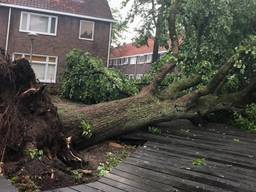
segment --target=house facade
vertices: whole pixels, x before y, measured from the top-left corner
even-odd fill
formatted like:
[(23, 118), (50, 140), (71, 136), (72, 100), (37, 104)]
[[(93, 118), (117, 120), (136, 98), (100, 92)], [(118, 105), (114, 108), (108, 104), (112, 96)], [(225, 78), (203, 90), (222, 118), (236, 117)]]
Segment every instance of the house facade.
[(58, 83), (60, 80), (65, 68), (65, 59), (68, 52), (73, 49), (79, 49), (87, 51), (100, 58), (108, 65), (110, 53), (111, 31), (113, 19), (107, 0), (18, 0), (0, 0), (0, 47), (5, 49), (7, 53), (15, 59), (24, 57), (31, 61), (31, 65), (35, 72), (38, 80), (43, 83)]
[[(146, 73), (150, 70), (152, 62), (153, 50), (154, 45), (154, 41), (153, 39), (149, 39), (147, 45), (138, 47), (131, 43), (132, 44), (126, 44), (122, 46), (115, 48), (112, 49), (109, 63), (109, 67), (115, 68), (120, 70), (123, 73), (130, 79), (141, 79), (145, 73)], [(159, 50), (159, 56), (161, 57), (168, 52), (168, 50), (162, 47)]]

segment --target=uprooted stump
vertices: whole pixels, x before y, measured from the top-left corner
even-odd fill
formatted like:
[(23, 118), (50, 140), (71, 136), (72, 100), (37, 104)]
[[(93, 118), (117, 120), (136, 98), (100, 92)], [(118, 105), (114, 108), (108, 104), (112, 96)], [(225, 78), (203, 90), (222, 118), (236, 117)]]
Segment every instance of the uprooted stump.
[[(0, 175), (4, 172), (9, 175), (12, 174), (16, 175), (31, 174), (30, 168), (36, 171), (39, 178), (41, 172), (50, 176), (53, 182), (57, 173), (59, 178), (65, 178), (65, 168), (67, 165), (74, 166), (83, 166), (87, 164), (73, 152), (71, 150), (62, 131), (62, 125), (57, 113), (57, 108), (53, 105), (44, 85), (39, 84), (36, 79), (35, 75), (28, 61), (24, 59), (12, 62), (2, 53), (0, 57), (0, 138), (0, 163), (1, 161)], [(2, 162), (11, 162), (7, 166)]]

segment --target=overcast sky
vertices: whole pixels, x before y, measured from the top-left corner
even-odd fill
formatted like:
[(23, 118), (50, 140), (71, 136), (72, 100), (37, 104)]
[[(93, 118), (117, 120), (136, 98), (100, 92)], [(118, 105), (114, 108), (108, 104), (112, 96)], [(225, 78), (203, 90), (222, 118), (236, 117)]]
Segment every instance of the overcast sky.
[[(132, 42), (132, 40), (136, 35), (136, 31), (135, 33), (136, 26), (138, 26), (140, 22), (140, 18), (136, 18), (134, 22), (129, 24), (128, 23), (128, 28), (127, 32), (124, 33), (124, 38), (123, 43), (128, 43)], [(126, 8), (120, 8), (122, 7), (121, 4), (122, 0), (108, 0), (109, 2), (110, 7), (116, 9), (120, 10), (121, 17), (124, 19), (125, 19), (127, 15), (130, 8), (130, 6), (124, 7)]]

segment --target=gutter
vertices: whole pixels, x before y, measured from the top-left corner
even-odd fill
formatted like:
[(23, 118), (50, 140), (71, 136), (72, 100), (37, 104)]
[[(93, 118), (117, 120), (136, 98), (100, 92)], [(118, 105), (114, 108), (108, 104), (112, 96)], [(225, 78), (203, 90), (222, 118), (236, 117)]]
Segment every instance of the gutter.
[(108, 19), (99, 17), (87, 16), (88, 15), (75, 14), (66, 12), (50, 10), (39, 8), (30, 7), (26, 6), (16, 5), (4, 3), (0, 3), (0, 6), (12, 8), (22, 9), (26, 10), (35, 11), (46, 13), (61, 15), (63, 15), (68, 16), (81, 18), (94, 20), (99, 21), (109, 22), (111, 23), (116, 22), (112, 19)]
[(8, 20), (7, 29), (6, 38), (5, 53), (7, 56), (8, 52), (9, 42), (10, 30), (11, 16), (12, 12), (12, 8), (9, 8), (9, 13)]
[(110, 23), (109, 37), (109, 41), (108, 52), (107, 64), (107, 68), (109, 68), (110, 56), (111, 45), (112, 37), (112, 23)]

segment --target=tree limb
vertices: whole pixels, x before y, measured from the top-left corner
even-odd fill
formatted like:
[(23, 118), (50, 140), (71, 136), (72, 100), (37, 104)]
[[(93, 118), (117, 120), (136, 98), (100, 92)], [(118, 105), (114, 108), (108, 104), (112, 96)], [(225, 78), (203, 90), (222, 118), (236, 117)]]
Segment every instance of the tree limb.
[(167, 74), (173, 71), (176, 66), (176, 64), (165, 64), (161, 69), (159, 73), (157, 75), (152, 81), (149, 85), (142, 89), (142, 90), (139, 95), (141, 96), (152, 95), (156, 93), (158, 85), (161, 83)]
[(179, 93), (192, 87), (198, 85), (201, 81), (201, 76), (197, 75), (195, 75), (189, 78), (184, 78), (176, 82), (173, 82), (169, 87), (164, 90), (160, 97), (162, 99), (174, 99)]

